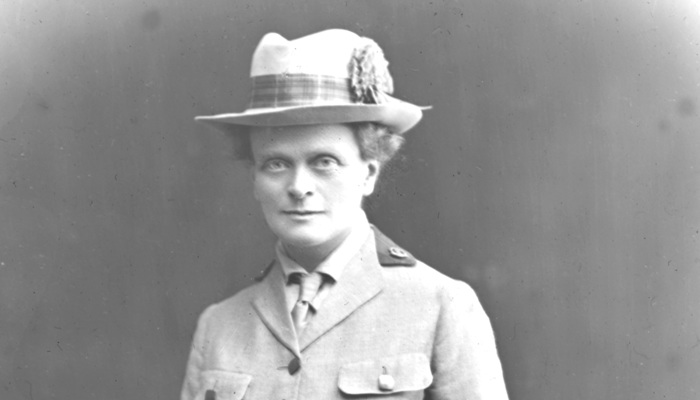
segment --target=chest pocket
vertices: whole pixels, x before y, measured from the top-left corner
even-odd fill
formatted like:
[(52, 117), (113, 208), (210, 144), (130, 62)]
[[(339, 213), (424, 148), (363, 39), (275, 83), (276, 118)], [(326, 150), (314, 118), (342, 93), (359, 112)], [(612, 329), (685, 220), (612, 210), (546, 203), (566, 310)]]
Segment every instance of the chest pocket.
[(252, 379), (251, 375), (226, 371), (214, 370), (208, 370), (202, 372), (202, 385), (195, 400), (242, 400)]
[(396, 356), (364, 361), (343, 365), (340, 370), (338, 385), (341, 392), (348, 395), (387, 395), (403, 392), (422, 391), (431, 385), (433, 379), (428, 359), (424, 353), (412, 353)]

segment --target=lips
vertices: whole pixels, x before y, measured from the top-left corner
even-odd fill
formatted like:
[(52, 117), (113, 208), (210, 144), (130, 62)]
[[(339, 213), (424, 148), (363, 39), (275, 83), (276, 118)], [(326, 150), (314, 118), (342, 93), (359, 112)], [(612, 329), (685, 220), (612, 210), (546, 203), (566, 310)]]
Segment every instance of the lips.
[(323, 213), (321, 211), (301, 210), (286, 210), (282, 212), (287, 215), (300, 216), (306, 216), (319, 214)]

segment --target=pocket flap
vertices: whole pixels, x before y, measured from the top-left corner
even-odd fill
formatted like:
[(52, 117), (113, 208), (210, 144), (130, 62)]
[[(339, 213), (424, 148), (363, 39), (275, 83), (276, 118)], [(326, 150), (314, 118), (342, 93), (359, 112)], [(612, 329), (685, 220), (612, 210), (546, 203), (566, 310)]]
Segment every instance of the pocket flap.
[(215, 398), (218, 400), (238, 400), (242, 399), (252, 379), (252, 375), (227, 371), (213, 370), (208, 370), (202, 372), (202, 385), (200, 389), (200, 393), (197, 397), (197, 400), (204, 400), (207, 391), (214, 391), (216, 394)]
[(380, 394), (423, 390), (431, 384), (433, 379), (428, 359), (424, 353), (412, 353), (392, 357), (388, 357), (370, 360), (343, 365), (340, 370), (338, 386), (343, 393), (351, 395), (360, 394)]

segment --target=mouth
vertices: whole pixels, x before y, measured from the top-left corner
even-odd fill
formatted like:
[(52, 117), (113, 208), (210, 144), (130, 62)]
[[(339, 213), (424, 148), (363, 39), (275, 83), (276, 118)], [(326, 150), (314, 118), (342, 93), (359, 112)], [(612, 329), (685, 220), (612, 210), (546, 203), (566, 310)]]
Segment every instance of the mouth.
[(285, 210), (284, 209), (283, 214), (293, 216), (309, 216), (321, 214), (323, 213), (320, 211), (300, 210)]

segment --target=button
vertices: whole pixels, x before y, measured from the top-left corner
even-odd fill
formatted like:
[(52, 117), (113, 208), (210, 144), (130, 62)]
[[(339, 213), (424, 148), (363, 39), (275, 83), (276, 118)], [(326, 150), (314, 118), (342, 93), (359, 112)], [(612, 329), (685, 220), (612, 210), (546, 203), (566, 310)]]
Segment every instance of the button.
[(394, 389), (395, 385), (395, 381), (393, 377), (385, 372), (385, 373), (381, 374), (378, 379), (378, 386), (381, 391), (391, 391)]
[(287, 368), (290, 375), (294, 375), (301, 367), (301, 363), (300, 359), (295, 357), (295, 358), (290, 361)]
[(390, 255), (395, 258), (400, 259), (404, 259), (408, 257), (408, 255), (406, 251), (400, 248), (396, 247), (390, 247), (389, 250)]

